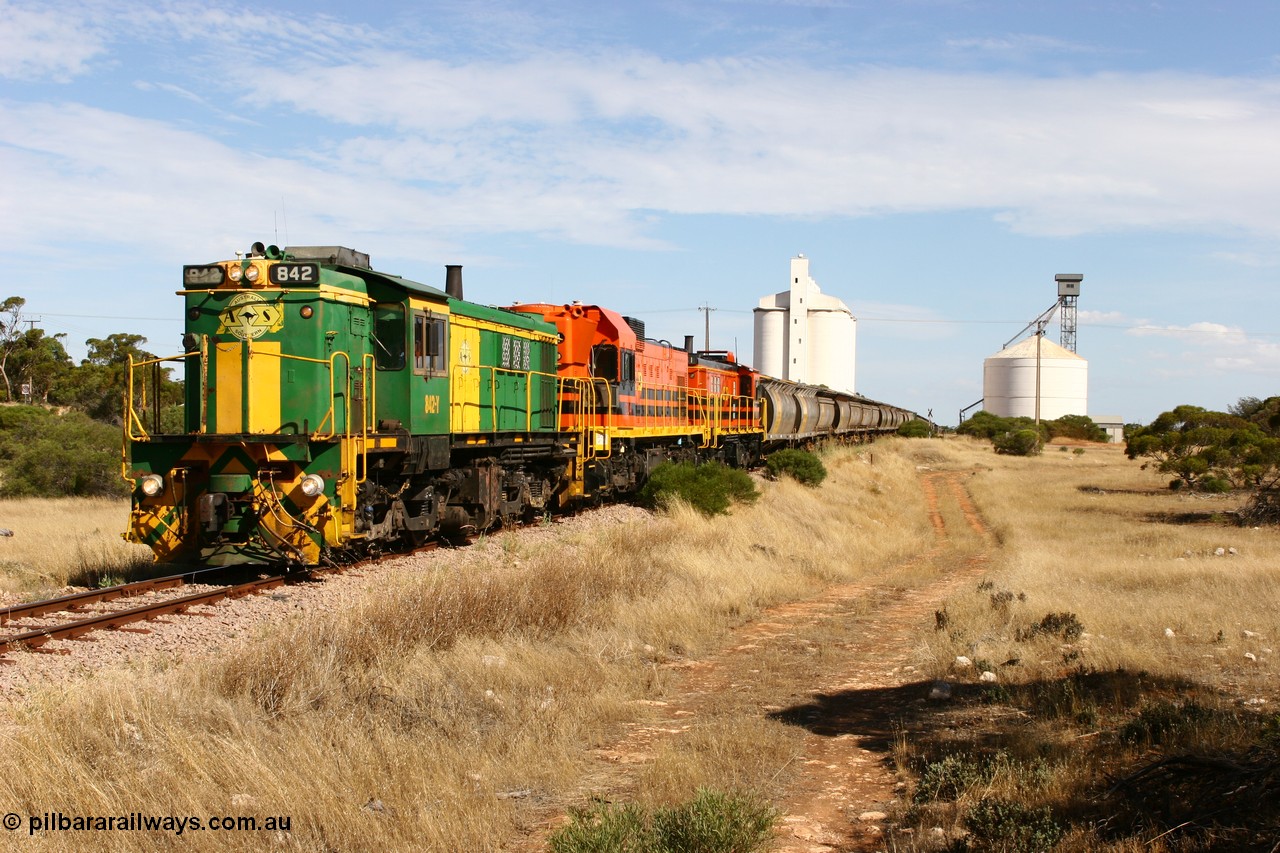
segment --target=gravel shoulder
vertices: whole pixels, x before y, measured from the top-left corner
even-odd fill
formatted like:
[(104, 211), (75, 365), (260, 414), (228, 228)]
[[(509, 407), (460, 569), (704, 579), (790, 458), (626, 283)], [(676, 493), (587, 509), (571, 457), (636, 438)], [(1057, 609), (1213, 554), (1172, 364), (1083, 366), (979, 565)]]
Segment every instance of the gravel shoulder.
[[(324, 575), (317, 581), (292, 584), (257, 595), (192, 608), (185, 614), (167, 616), (118, 630), (97, 631), (75, 640), (51, 640), (37, 650), (14, 651), (0, 657), (0, 703), (19, 701), (38, 688), (55, 685), (72, 686), (79, 680), (92, 679), (111, 669), (142, 669), (170, 666), (190, 660), (211, 657), (247, 643), (261, 642), (276, 627), (289, 621), (341, 609), (403, 575), (450, 567), (480, 572), (510, 562), (502, 543), (504, 532), (464, 547), (436, 549), (383, 560)], [(540, 541), (578, 534), (604, 525), (632, 523), (650, 517), (647, 511), (631, 506), (609, 506), (516, 531), (522, 542), (532, 547)], [(7, 634), (65, 620), (66, 613), (6, 626)], [(202, 585), (190, 585), (161, 593), (169, 598), (213, 588)], [(143, 603), (143, 598), (129, 599), (129, 606)], [(78, 614), (83, 617), (98, 612), (91, 608)], [(67, 587), (66, 594), (84, 590)]]

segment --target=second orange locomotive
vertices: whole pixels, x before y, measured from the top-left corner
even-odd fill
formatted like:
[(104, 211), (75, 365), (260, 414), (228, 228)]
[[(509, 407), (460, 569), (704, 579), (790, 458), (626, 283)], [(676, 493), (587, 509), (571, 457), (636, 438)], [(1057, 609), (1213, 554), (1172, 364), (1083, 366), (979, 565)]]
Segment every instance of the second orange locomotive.
[[(149, 545), (159, 561), (213, 564), (262, 563), (304, 566), (410, 547), (432, 537), (482, 530), (578, 504), (635, 493), (661, 462), (716, 459), (739, 467), (754, 464), (773, 448), (892, 431), (911, 413), (859, 397), (758, 375), (729, 352), (699, 352), (646, 337), (643, 322), (591, 304), (524, 304), (499, 309), (463, 298), (460, 267), (449, 267), (444, 290), (372, 269), (366, 254), (338, 246), (277, 247), (258, 244), (232, 258), (183, 267), (180, 292), (186, 316), (182, 353), (130, 364), (123, 475), (134, 484), (128, 539)], [(176, 366), (185, 376), (181, 424), (162, 418), (155, 386), (162, 371)]]
[(561, 379), (560, 428), (577, 436), (576, 476), (570, 476), (570, 497), (603, 497), (636, 490), (654, 467), (668, 460), (719, 458), (736, 465), (747, 465), (761, 458), (764, 437), (762, 405), (754, 395), (754, 376), (750, 370), (733, 362), (731, 353), (699, 354), (645, 337), (644, 322), (595, 305), (516, 304), (510, 310), (537, 315), (556, 326), (559, 334), (557, 371)]

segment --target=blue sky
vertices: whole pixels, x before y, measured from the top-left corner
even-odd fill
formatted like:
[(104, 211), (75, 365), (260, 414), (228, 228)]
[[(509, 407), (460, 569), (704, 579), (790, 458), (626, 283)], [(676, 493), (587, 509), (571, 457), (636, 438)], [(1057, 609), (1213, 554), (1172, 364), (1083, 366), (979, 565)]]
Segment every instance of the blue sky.
[(751, 356), (751, 310), (761, 296), (785, 288), (791, 256), (804, 252), (823, 291), (845, 300), (859, 319), (858, 390), (950, 422), (981, 395), (982, 362), (1056, 299), (1055, 273), (1083, 273), (1077, 350), (1090, 361), (1090, 412), (1144, 422), (1182, 402), (1223, 409), (1240, 397), (1280, 394), (1280, 4), (1273, 2), (983, 2), (976, 0), (385, 3), (0, 2), (0, 296), (25, 296), (29, 316), (82, 357), (84, 339), (120, 332), (142, 333), (156, 354), (178, 352), (181, 325), (177, 290), (181, 265), (225, 258), (255, 242), (347, 245), (370, 254), (377, 268), (439, 285), (445, 263), (463, 263), (468, 298), (492, 304), (582, 299), (647, 319), (649, 334), (677, 341), (704, 328), (699, 306), (711, 305), (712, 345)]

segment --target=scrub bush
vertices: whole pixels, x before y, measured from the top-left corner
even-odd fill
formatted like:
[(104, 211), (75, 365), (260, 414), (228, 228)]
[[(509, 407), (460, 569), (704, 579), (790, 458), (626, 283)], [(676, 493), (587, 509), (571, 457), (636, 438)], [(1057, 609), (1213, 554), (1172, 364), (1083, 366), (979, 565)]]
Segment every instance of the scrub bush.
[(0, 430), (0, 497), (91, 497), (128, 495), (128, 488), (121, 476), (120, 459), (120, 428), (104, 424), (76, 411), (59, 414), (33, 407), (14, 407), (3, 420), (11, 429)]
[(800, 449), (784, 449), (770, 455), (766, 461), (766, 468), (771, 478), (776, 479), (783, 474), (789, 475), (799, 483), (816, 487), (826, 478), (827, 473), (822, 461), (814, 454)]
[(701, 788), (691, 801), (673, 806), (657, 808), (651, 812), (633, 804), (618, 805), (599, 803), (588, 809), (574, 810), (569, 824), (556, 831), (548, 840), (552, 853), (680, 853), (748, 853), (761, 848), (768, 839), (777, 811), (750, 795), (726, 794)]
[(671, 463), (667, 462), (656, 467), (639, 493), (639, 503), (652, 508), (666, 507), (674, 500), (680, 500), (708, 516), (727, 513), (731, 503), (753, 503), (760, 495), (747, 472), (714, 462), (699, 465), (689, 462)]
[(1021, 429), (1011, 432), (1003, 433), (992, 438), (992, 442), (996, 452), (1000, 454), (1026, 456), (1038, 454), (1042, 447), (1040, 434), (1035, 429)]
[(966, 840), (966, 849), (977, 851), (1005, 851), (1009, 852), (1049, 850), (1066, 834), (1063, 827), (1055, 818), (1048, 807), (1030, 807), (1020, 803), (992, 798), (982, 800), (965, 816), (965, 824), (971, 834)]
[(926, 438), (932, 436), (932, 430), (928, 422), (921, 419), (915, 418), (905, 422), (897, 429), (897, 435), (910, 438)]

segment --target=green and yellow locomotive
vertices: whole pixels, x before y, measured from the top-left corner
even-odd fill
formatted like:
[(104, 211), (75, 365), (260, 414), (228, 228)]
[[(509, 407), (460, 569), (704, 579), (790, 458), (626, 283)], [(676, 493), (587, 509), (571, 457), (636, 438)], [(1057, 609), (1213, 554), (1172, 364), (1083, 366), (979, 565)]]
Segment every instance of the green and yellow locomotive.
[[(460, 266), (448, 266), (444, 291), (371, 269), (368, 256), (343, 247), (278, 247), (259, 244), (236, 259), (183, 267), (184, 353), (130, 365), (123, 474), (135, 484), (128, 540), (150, 545), (158, 561), (217, 565), (243, 563), (313, 565), (411, 547), (432, 537), (482, 530), (573, 504), (623, 498), (638, 491), (654, 467), (668, 460), (716, 460), (750, 466), (773, 448), (830, 440), (859, 440), (896, 429), (910, 412), (850, 394), (761, 376), (726, 352), (695, 352), (690, 337), (683, 348), (645, 337), (643, 322), (596, 305), (528, 303), (502, 309), (463, 300)], [(182, 427), (161, 428), (160, 372), (180, 361), (186, 383)]]
[[(124, 474), (135, 483), (128, 540), (149, 545), (161, 562), (313, 564), (412, 545), (436, 534), (488, 528), (497, 522), (540, 513), (557, 502), (576, 448), (559, 430), (556, 326), (537, 317), (478, 305), (462, 299), (461, 267), (447, 267), (445, 291), (372, 270), (367, 255), (339, 247), (277, 247), (258, 244), (237, 259), (182, 268), (186, 321), (183, 354), (131, 365)], [(183, 430), (163, 433), (152, 387), (152, 373), (181, 361), (186, 380)]]

